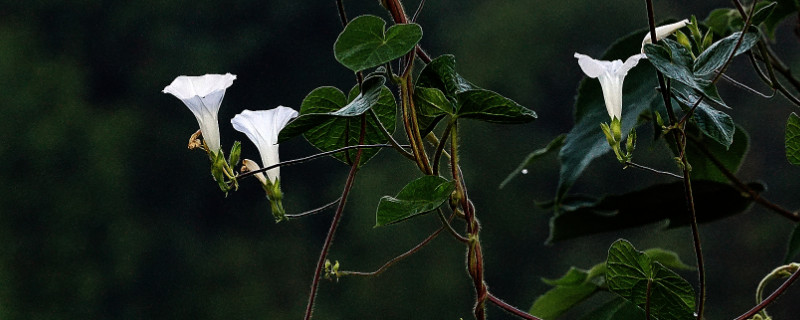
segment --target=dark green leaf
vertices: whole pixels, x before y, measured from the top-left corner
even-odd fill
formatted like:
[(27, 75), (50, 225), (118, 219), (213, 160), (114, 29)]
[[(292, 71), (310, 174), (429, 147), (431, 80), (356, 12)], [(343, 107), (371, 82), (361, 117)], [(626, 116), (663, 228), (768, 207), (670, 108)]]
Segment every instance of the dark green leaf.
[(756, 4), (755, 12), (751, 19), (751, 25), (756, 26), (767, 20), (776, 8), (778, 3), (773, 1), (772, 2), (768, 1), (762, 1)]
[(365, 15), (356, 18), (349, 22), (345, 29), (341, 32), (334, 45), (334, 54), (336, 59), (346, 67), (354, 71), (359, 71), (378, 66), (398, 58), (413, 50), (422, 37), (422, 28), (416, 24), (398, 24), (391, 27), (384, 33), (385, 21), (377, 16)]
[(447, 201), (455, 187), (453, 182), (437, 176), (424, 176), (413, 181), (408, 184), (394, 197), (384, 196), (379, 203), (376, 215), (376, 227), (396, 223), (420, 214), (434, 210)]
[(447, 114), (454, 114), (455, 112), (453, 105), (447, 98), (442, 91), (436, 88), (421, 87), (417, 87), (414, 92), (414, 98), (415, 106), (418, 110), (417, 115), (427, 117), (435, 117)]
[(790, 17), (792, 16), (796, 17), (800, 8), (800, 3), (796, 0), (777, 0), (778, 5), (764, 22), (764, 26), (766, 27), (766, 32), (769, 37), (774, 39), (775, 31), (777, 27), (786, 17)]
[(581, 320), (640, 320), (645, 318), (645, 311), (630, 302), (620, 297), (618, 297), (613, 300), (596, 309), (582, 317)]
[(583, 301), (599, 290), (598, 286), (591, 282), (583, 282), (576, 285), (559, 285), (551, 289), (544, 294), (538, 297), (529, 311), (530, 314), (545, 320), (553, 320), (574, 306)]
[(736, 32), (727, 37), (719, 40), (700, 54), (694, 64), (694, 73), (696, 77), (699, 77), (713, 74), (724, 65), (736, 48), (735, 56), (748, 51), (758, 42), (758, 34), (751, 32), (744, 34), (742, 41), (738, 48), (736, 46), (742, 36), (742, 32)]
[(548, 154), (558, 151), (563, 146), (566, 135), (562, 134), (553, 139), (548, 145), (543, 148), (534, 151), (527, 156), (520, 165), (509, 174), (501, 183), (499, 187), (501, 189), (515, 177), (519, 175), (522, 171), (524, 169), (530, 166), (537, 160)]
[(791, 233), (787, 249), (787, 252), (784, 260), (784, 264), (788, 264), (794, 260), (800, 253), (800, 224), (797, 224)]
[(423, 68), (417, 80), (416, 87), (422, 87), (435, 88), (440, 90), (444, 93), (446, 97), (452, 101), (456, 101), (457, 94), (469, 90), (479, 88), (470, 83), (458, 74), (455, 70), (456, 61), (453, 55), (446, 54), (438, 57), (433, 60)]
[(542, 281), (547, 284), (552, 286), (565, 285), (578, 285), (586, 281), (589, 273), (585, 270), (579, 269), (575, 267), (571, 267), (566, 274), (561, 277), (557, 279), (549, 279), (543, 278)]
[[(550, 235), (547, 241), (550, 243), (592, 234), (648, 225), (668, 220), (667, 226), (671, 228), (688, 225), (689, 221), (686, 207), (683, 183), (679, 181), (671, 183), (655, 185), (642, 190), (619, 195), (610, 195), (600, 199), (594, 199), (584, 196), (571, 196), (564, 199), (560, 208), (550, 222)], [(745, 196), (731, 185), (717, 182), (693, 179), (692, 183), (698, 220), (702, 223), (720, 219), (746, 211), (752, 203), (751, 199)], [(756, 183), (747, 184), (756, 190), (764, 190), (763, 185)]]
[(731, 23), (735, 18), (741, 19), (739, 14), (737, 10), (730, 8), (720, 8), (712, 11), (706, 19), (705, 23), (712, 31), (718, 35), (723, 36), (728, 34), (728, 32), (731, 28)]
[(526, 123), (535, 120), (537, 116), (535, 112), (520, 105), (510, 99), (504, 97), (492, 91), (483, 89), (471, 89), (457, 94), (457, 99), (459, 106), (457, 113), (457, 117), (475, 119), (494, 123), (511, 124)]
[(795, 165), (800, 165), (800, 118), (797, 114), (793, 113), (789, 117), (787, 121), (785, 140), (786, 155), (789, 162)]
[(671, 251), (659, 248), (653, 248), (643, 251), (652, 261), (656, 261), (669, 268), (675, 269), (692, 270), (696, 268), (685, 264), (676, 253)]
[[(578, 91), (576, 102), (575, 125), (567, 135), (564, 144), (559, 153), (560, 166), (560, 175), (556, 197), (556, 203), (560, 200), (583, 172), (594, 159), (605, 154), (611, 150), (598, 124), (609, 121), (601, 89), (598, 80), (586, 78), (581, 81)], [(655, 89), (658, 85), (653, 69), (650, 64), (642, 60), (638, 66), (629, 71), (625, 79), (623, 90), (623, 112), (622, 131), (625, 136), (635, 124), (639, 114), (649, 109), (657, 97)], [(647, 31), (641, 30), (625, 37), (611, 46), (601, 58), (605, 60), (626, 59), (631, 53), (640, 52), (642, 39)]]
[[(301, 134), (313, 145), (322, 151), (329, 151), (351, 145), (358, 145), (361, 121), (360, 115), (371, 109), (390, 133), (394, 131), (395, 125), (396, 107), (394, 97), (389, 89), (382, 85), (382, 80), (368, 77), (364, 82), (364, 90), (349, 103), (347, 97), (338, 89), (331, 87), (320, 87), (311, 92), (302, 102), (300, 116), (289, 123), (281, 132), (279, 136), (280, 143), (294, 136)], [(387, 139), (380, 128), (381, 123), (376, 123), (371, 117), (367, 117), (366, 135), (364, 140), (364, 144), (376, 144), (385, 143)], [(349, 150), (332, 156), (348, 164), (355, 158), (358, 150)], [(362, 165), (379, 151), (379, 149), (362, 149)]]
[(705, 97), (719, 104), (727, 107), (719, 95), (716, 88), (712, 83), (710, 79), (696, 75), (693, 70), (694, 64), (691, 54), (687, 49), (675, 41), (669, 39), (665, 39), (660, 42), (664, 45), (655, 45), (649, 44), (645, 45), (644, 50), (650, 62), (668, 78), (675, 80), (701, 92)]
[[(705, 135), (723, 145), (725, 148), (729, 148), (734, 138), (736, 126), (732, 118), (727, 114), (721, 111), (715, 109), (703, 99), (700, 101), (695, 110), (693, 118), (699, 128)], [(691, 108), (701, 97), (696, 94), (694, 90), (680, 83), (675, 83), (672, 90), (676, 99), (687, 108)]]
[(661, 319), (686, 320), (693, 320), (695, 300), (694, 291), (690, 284), (678, 275), (658, 262), (653, 262), (651, 258), (635, 249), (628, 241), (621, 239), (610, 246), (607, 262), (607, 272), (606, 276), (609, 290), (619, 295), (644, 309), (649, 300), (650, 314)]
[(745, 130), (741, 127), (737, 127), (733, 139), (733, 143), (727, 148), (713, 140), (700, 137), (699, 145), (694, 139), (690, 139), (686, 147), (686, 154), (692, 168), (692, 179), (711, 180), (726, 183), (730, 181), (709, 157), (708, 152), (715, 157), (726, 169), (732, 173), (737, 172), (749, 148), (749, 138)]

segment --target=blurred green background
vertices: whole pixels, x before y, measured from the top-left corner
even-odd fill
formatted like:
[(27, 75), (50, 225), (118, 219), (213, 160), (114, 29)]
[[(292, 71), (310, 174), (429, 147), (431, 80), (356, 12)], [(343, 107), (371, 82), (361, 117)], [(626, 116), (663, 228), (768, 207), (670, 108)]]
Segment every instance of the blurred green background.
[[(332, 45), (341, 28), (334, 1), (4, 1), (0, 2), (0, 95), (2, 102), (0, 157), (0, 319), (298, 319), (303, 314), (314, 268), (332, 213), (275, 225), (262, 190), (254, 181), (244, 180), (241, 189), (225, 198), (211, 179), (208, 160), (201, 152), (185, 150), (188, 137), (198, 128), (194, 118), (179, 100), (160, 91), (177, 76), (230, 72), (239, 76), (227, 93), (219, 116), (224, 147), (242, 139), (245, 158), (258, 158), (255, 147), (227, 121), (243, 109), (267, 109), (283, 104), (297, 109), (306, 93), (323, 84), (349, 90), (355, 77), (333, 59)], [(499, 92), (538, 112), (539, 121), (517, 127), (470, 122), (463, 125), (463, 168), (482, 223), (487, 282), (494, 293), (525, 310), (547, 289), (539, 277), (558, 277), (572, 265), (587, 268), (605, 259), (607, 247), (620, 236), (629, 239), (640, 249), (659, 246), (679, 252), (690, 265), (694, 261), (689, 229), (658, 231), (656, 226), (544, 245), (550, 212), (536, 208), (533, 201), (552, 199), (558, 178), (557, 161), (550, 156), (501, 191), (496, 186), (530, 152), (571, 128), (574, 91), (582, 75), (572, 54), (576, 51), (597, 57), (617, 38), (647, 26), (644, 1), (590, 1), (457, 0), (428, 2), (419, 20), (426, 33), (421, 43), (432, 55), (455, 53), (460, 72), (474, 83)], [(474, 292), (464, 266), (465, 248), (445, 234), (420, 252), (375, 279), (353, 278), (321, 283), (315, 315), (319, 319), (470, 319)], [(730, 319), (752, 306), (756, 283), (782, 260), (792, 223), (758, 206), (746, 214), (701, 226), (709, 278), (708, 319)], [(415, 175), (414, 165), (392, 152), (381, 152), (360, 173), (329, 257), (348, 270), (370, 271), (416, 244), (440, 225), (430, 214), (396, 226), (372, 228), (379, 197), (394, 194)], [(766, 101), (722, 83), (721, 90), (735, 118), (754, 139), (739, 176), (768, 184), (766, 196), (792, 210), (800, 207), (796, 191), (800, 168), (788, 165), (783, 152), (783, 127), (793, 107), (780, 97)], [(348, 168), (335, 160), (326, 159), (281, 169), (286, 210), (298, 213), (327, 203), (339, 196)], [(612, 156), (601, 157), (578, 182), (573, 192), (624, 192), (665, 180), (640, 171), (621, 170)], [(657, 19), (707, 16), (710, 10), (730, 2), (681, 0), (656, 2)], [(779, 28), (776, 46), (794, 67), (800, 67), (798, 39), (792, 31), (793, 17)], [(777, 319), (793, 319), (800, 311), (798, 286), (770, 309)], [(388, 17), (376, 1), (344, 1), (351, 18), (366, 12)], [(304, 140), (297, 138), (281, 145), (282, 160), (315, 153)], [(747, 83), (756, 83), (745, 60), (737, 60), (730, 74)], [(643, 154), (641, 159), (654, 167), (669, 168), (671, 159)], [(663, 148), (641, 144), (642, 153), (663, 154)], [(512, 318), (490, 306), (491, 319)], [(588, 304), (597, 305), (611, 296), (598, 294)], [(682, 273), (691, 283), (696, 283), (693, 272)], [(411, 12), (418, 1), (407, 1)]]

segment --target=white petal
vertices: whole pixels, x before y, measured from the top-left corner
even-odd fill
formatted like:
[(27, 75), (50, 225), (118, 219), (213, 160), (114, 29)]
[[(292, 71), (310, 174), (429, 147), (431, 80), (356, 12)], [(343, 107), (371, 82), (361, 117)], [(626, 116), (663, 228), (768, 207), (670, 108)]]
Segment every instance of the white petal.
[[(246, 134), (251, 141), (255, 144), (262, 158), (262, 166), (267, 167), (279, 163), (279, 154), (277, 140), (279, 132), (288, 122), (292, 118), (298, 115), (297, 111), (286, 107), (280, 106), (270, 110), (261, 110), (257, 111), (245, 110), (235, 116), (231, 121), (233, 126), (236, 130)], [(266, 172), (270, 180), (274, 182), (279, 178), (280, 172), (279, 167), (270, 170)]]
[(586, 55), (578, 53), (574, 53), (574, 57), (578, 59), (579, 65), (584, 73), (591, 78), (596, 78), (602, 74), (609, 71), (613, 64), (609, 61), (596, 60)]
[(628, 71), (637, 65), (640, 59), (646, 59), (646, 55), (644, 54), (637, 54), (628, 58), (620, 68), (615, 71), (615, 75), (616, 74), (623, 77), (626, 76)]
[(227, 73), (225, 75), (217, 74), (208, 74), (201, 76), (180, 76), (174, 79), (171, 84), (164, 88), (163, 93), (169, 93), (182, 100), (190, 98), (194, 96), (204, 97), (215, 91), (224, 90), (231, 86), (236, 77), (237, 76)]
[[(670, 35), (680, 29), (689, 24), (689, 19), (684, 19), (684, 20), (674, 23), (657, 27), (655, 30), (656, 36), (656, 42)], [(652, 43), (651, 35), (649, 31), (644, 38), (642, 42), (642, 48), (645, 44)]]
[[(247, 168), (248, 171), (253, 172), (251, 171), (256, 171), (262, 169), (255, 162), (249, 159), (245, 159), (243, 160), (242, 161), (243, 165)], [(263, 185), (267, 185), (267, 181), (263, 173), (258, 173), (254, 175)]]
[(220, 137), (217, 116), (226, 89), (231, 86), (236, 76), (229, 73), (224, 75), (214, 74), (209, 74), (202, 76), (178, 76), (171, 84), (164, 88), (162, 92), (171, 94), (182, 100), (195, 116), (203, 135), (203, 139), (208, 146), (210, 151), (217, 153), (221, 149), (220, 144)]

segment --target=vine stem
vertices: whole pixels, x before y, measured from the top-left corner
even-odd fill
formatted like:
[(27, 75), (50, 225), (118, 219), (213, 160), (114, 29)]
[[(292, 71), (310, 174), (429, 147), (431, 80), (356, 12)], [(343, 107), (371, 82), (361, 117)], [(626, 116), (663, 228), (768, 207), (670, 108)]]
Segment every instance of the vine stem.
[(342, 276), (352, 275), (357, 276), (363, 276), (368, 277), (377, 276), (381, 274), (394, 264), (412, 255), (417, 252), (437, 237), (441, 232), (445, 230), (446, 226), (442, 225), (440, 228), (435, 231), (425, 239), (421, 242), (409, 250), (402, 254), (395, 257), (387, 262), (375, 271), (371, 272), (347, 271), (342, 271), (340, 272)]
[[(237, 176), (237, 179), (242, 179), (256, 174), (265, 172), (271, 169), (278, 167), (296, 164), (312, 160), (333, 154), (353, 149), (376, 148), (390, 148), (395, 146), (388, 144), (378, 144), (366, 145), (360, 144), (356, 145), (348, 146), (329, 151), (316, 154), (301, 158), (285, 161), (280, 163), (256, 170), (250, 171), (241, 175)], [(409, 147), (406, 145), (401, 145), (401, 147)]]
[(542, 319), (532, 315), (517, 308), (505, 302), (489, 292), (488, 295), (488, 300), (496, 305), (510, 313), (523, 319), (532, 320), (542, 320)]
[(665, 175), (678, 179), (683, 179), (683, 177), (679, 175), (670, 172), (664, 171), (659, 170), (642, 165), (630, 161), (626, 161), (624, 164), (628, 166), (640, 169), (654, 173), (658, 174)]
[(476, 320), (484, 320), (486, 316), (485, 303), (488, 298), (488, 289), (484, 280), (484, 263), (481, 244), (479, 238), (480, 225), (475, 215), (474, 207), (470, 201), (464, 179), (459, 166), (458, 147), (458, 121), (453, 121), (450, 136), (451, 140), (450, 144), (451, 152), (451, 167), (453, 179), (456, 183), (456, 192), (458, 196), (460, 204), (464, 212), (468, 242), (467, 263), (468, 272), (472, 278), (476, 293), (476, 301), (474, 309), (474, 313)]
[[(313, 310), (314, 302), (319, 284), (321, 274), (336, 230), (341, 219), (344, 208), (350, 191), (354, 182), (356, 174), (358, 170), (363, 150), (359, 148), (356, 154), (355, 160), (348, 175), (336, 212), (333, 218), (316, 266), (314, 277), (312, 283), (304, 318), (306, 320), (311, 319)], [(359, 140), (359, 145), (363, 144), (366, 133), (366, 116), (361, 114), (361, 128)]]
[[(673, 131), (673, 137), (675, 142), (681, 153), (681, 157), (685, 195), (688, 210), (691, 218), (690, 222), (698, 270), (699, 293), (697, 307), (697, 319), (701, 320), (703, 316), (706, 294), (706, 288), (705, 269), (701, 243), (695, 209), (688, 161), (685, 155), (685, 148), (686, 138), (681, 138), (681, 135), (676, 131), (684, 131), (679, 127), (676, 128), (679, 130)], [(663, 75), (660, 71), (656, 70), (659, 86), (670, 121), (671, 125), (677, 124), (677, 120), (671, 105), (670, 92)], [(655, 30), (655, 17), (652, 0), (646, 0), (647, 13), (651, 39), (656, 43), (658, 39)]]
[(750, 310), (734, 319), (737, 320), (743, 320), (748, 319), (752, 317), (757, 313), (764, 309), (768, 305), (774, 302), (791, 284), (795, 282), (800, 275), (800, 270), (797, 270), (785, 281), (769, 296), (760, 303), (752, 308)]

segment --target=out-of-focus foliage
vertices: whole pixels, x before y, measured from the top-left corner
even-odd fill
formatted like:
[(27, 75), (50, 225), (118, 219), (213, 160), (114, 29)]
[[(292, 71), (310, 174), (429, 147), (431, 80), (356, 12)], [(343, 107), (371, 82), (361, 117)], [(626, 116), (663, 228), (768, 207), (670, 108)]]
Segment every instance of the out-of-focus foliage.
[[(0, 72), (3, 117), (0, 121), (0, 208), (0, 241), (0, 319), (296, 319), (303, 312), (316, 257), (331, 215), (322, 215), (275, 225), (258, 182), (242, 180), (240, 190), (224, 198), (210, 177), (206, 155), (185, 150), (187, 137), (197, 129), (195, 121), (178, 100), (159, 92), (176, 76), (231, 72), (239, 78), (228, 91), (219, 116), (224, 147), (242, 138), (226, 121), (243, 109), (268, 109), (282, 104), (298, 109), (307, 93), (323, 84), (349, 89), (356, 76), (334, 60), (333, 45), (341, 28), (333, 1), (165, 1), (167, 2), (50, 1), (4, 2), (0, 5)], [(558, 178), (556, 164), (545, 160), (499, 192), (494, 188), (522, 158), (571, 126), (571, 105), (580, 73), (571, 56), (578, 49), (597, 55), (616, 38), (646, 26), (642, 1), (564, 1), (545, 4), (519, 0), (476, 1), (429, 1), (418, 22), (426, 32), (421, 44), (435, 56), (449, 52), (459, 57), (459, 72), (476, 84), (502, 93), (536, 110), (541, 120), (534, 126), (511, 127), (465, 121), (462, 153), (467, 185), (481, 185), (470, 190), (485, 227), (481, 237), (486, 244), (487, 276), (493, 293), (523, 307), (548, 288), (537, 279), (560, 274), (566, 267), (604, 259), (605, 250), (619, 235), (599, 235), (545, 247), (548, 213), (534, 208), (533, 199), (552, 199)], [(323, 283), (316, 310), (327, 318), (367, 319), (379, 314), (385, 319), (469, 317), (473, 300), (461, 244), (444, 237), (376, 279), (343, 278), (339, 283)], [(381, 152), (359, 174), (331, 255), (349, 269), (371, 270), (414, 245), (439, 226), (438, 218), (428, 214), (402, 225), (373, 229), (377, 201), (382, 195), (395, 194), (412, 175), (414, 168), (389, 166), (395, 159)], [(754, 279), (772, 268), (791, 228), (768, 211), (758, 211), (702, 227), (706, 251), (717, 253), (709, 257), (710, 297), (718, 299), (708, 318), (722, 318), (751, 303), (751, 288), (728, 279)], [(788, 165), (782, 154), (783, 140), (775, 124), (785, 122), (788, 107), (775, 100), (726, 95), (726, 101), (739, 101), (730, 116), (759, 120), (743, 124), (753, 138), (751, 156), (742, 166), (743, 177), (765, 179), (776, 201), (791, 207), (800, 206), (791, 189), (800, 169)], [(284, 206), (292, 213), (320, 206), (336, 198), (347, 168), (333, 159), (283, 168)], [(612, 159), (598, 160), (580, 188), (633, 190), (637, 185), (630, 170), (621, 173)], [(654, 239), (645, 236), (649, 231), (633, 231), (624, 235), (642, 247), (660, 245), (685, 255), (692, 250), (684, 229), (676, 229)], [(707, 13), (718, 3), (660, 3), (657, 12), (665, 18)], [(315, 149), (299, 139), (281, 145), (284, 160), (311, 154)], [(797, 56), (796, 42), (787, 25), (777, 25), (777, 47)], [(349, 15), (381, 11), (376, 1), (346, 3)], [(794, 306), (779, 304), (772, 314), (795, 315)], [(242, 158), (257, 157), (256, 150), (243, 146)], [(490, 308), (492, 319), (503, 319), (507, 315)], [(610, 304), (607, 314), (628, 309)]]

